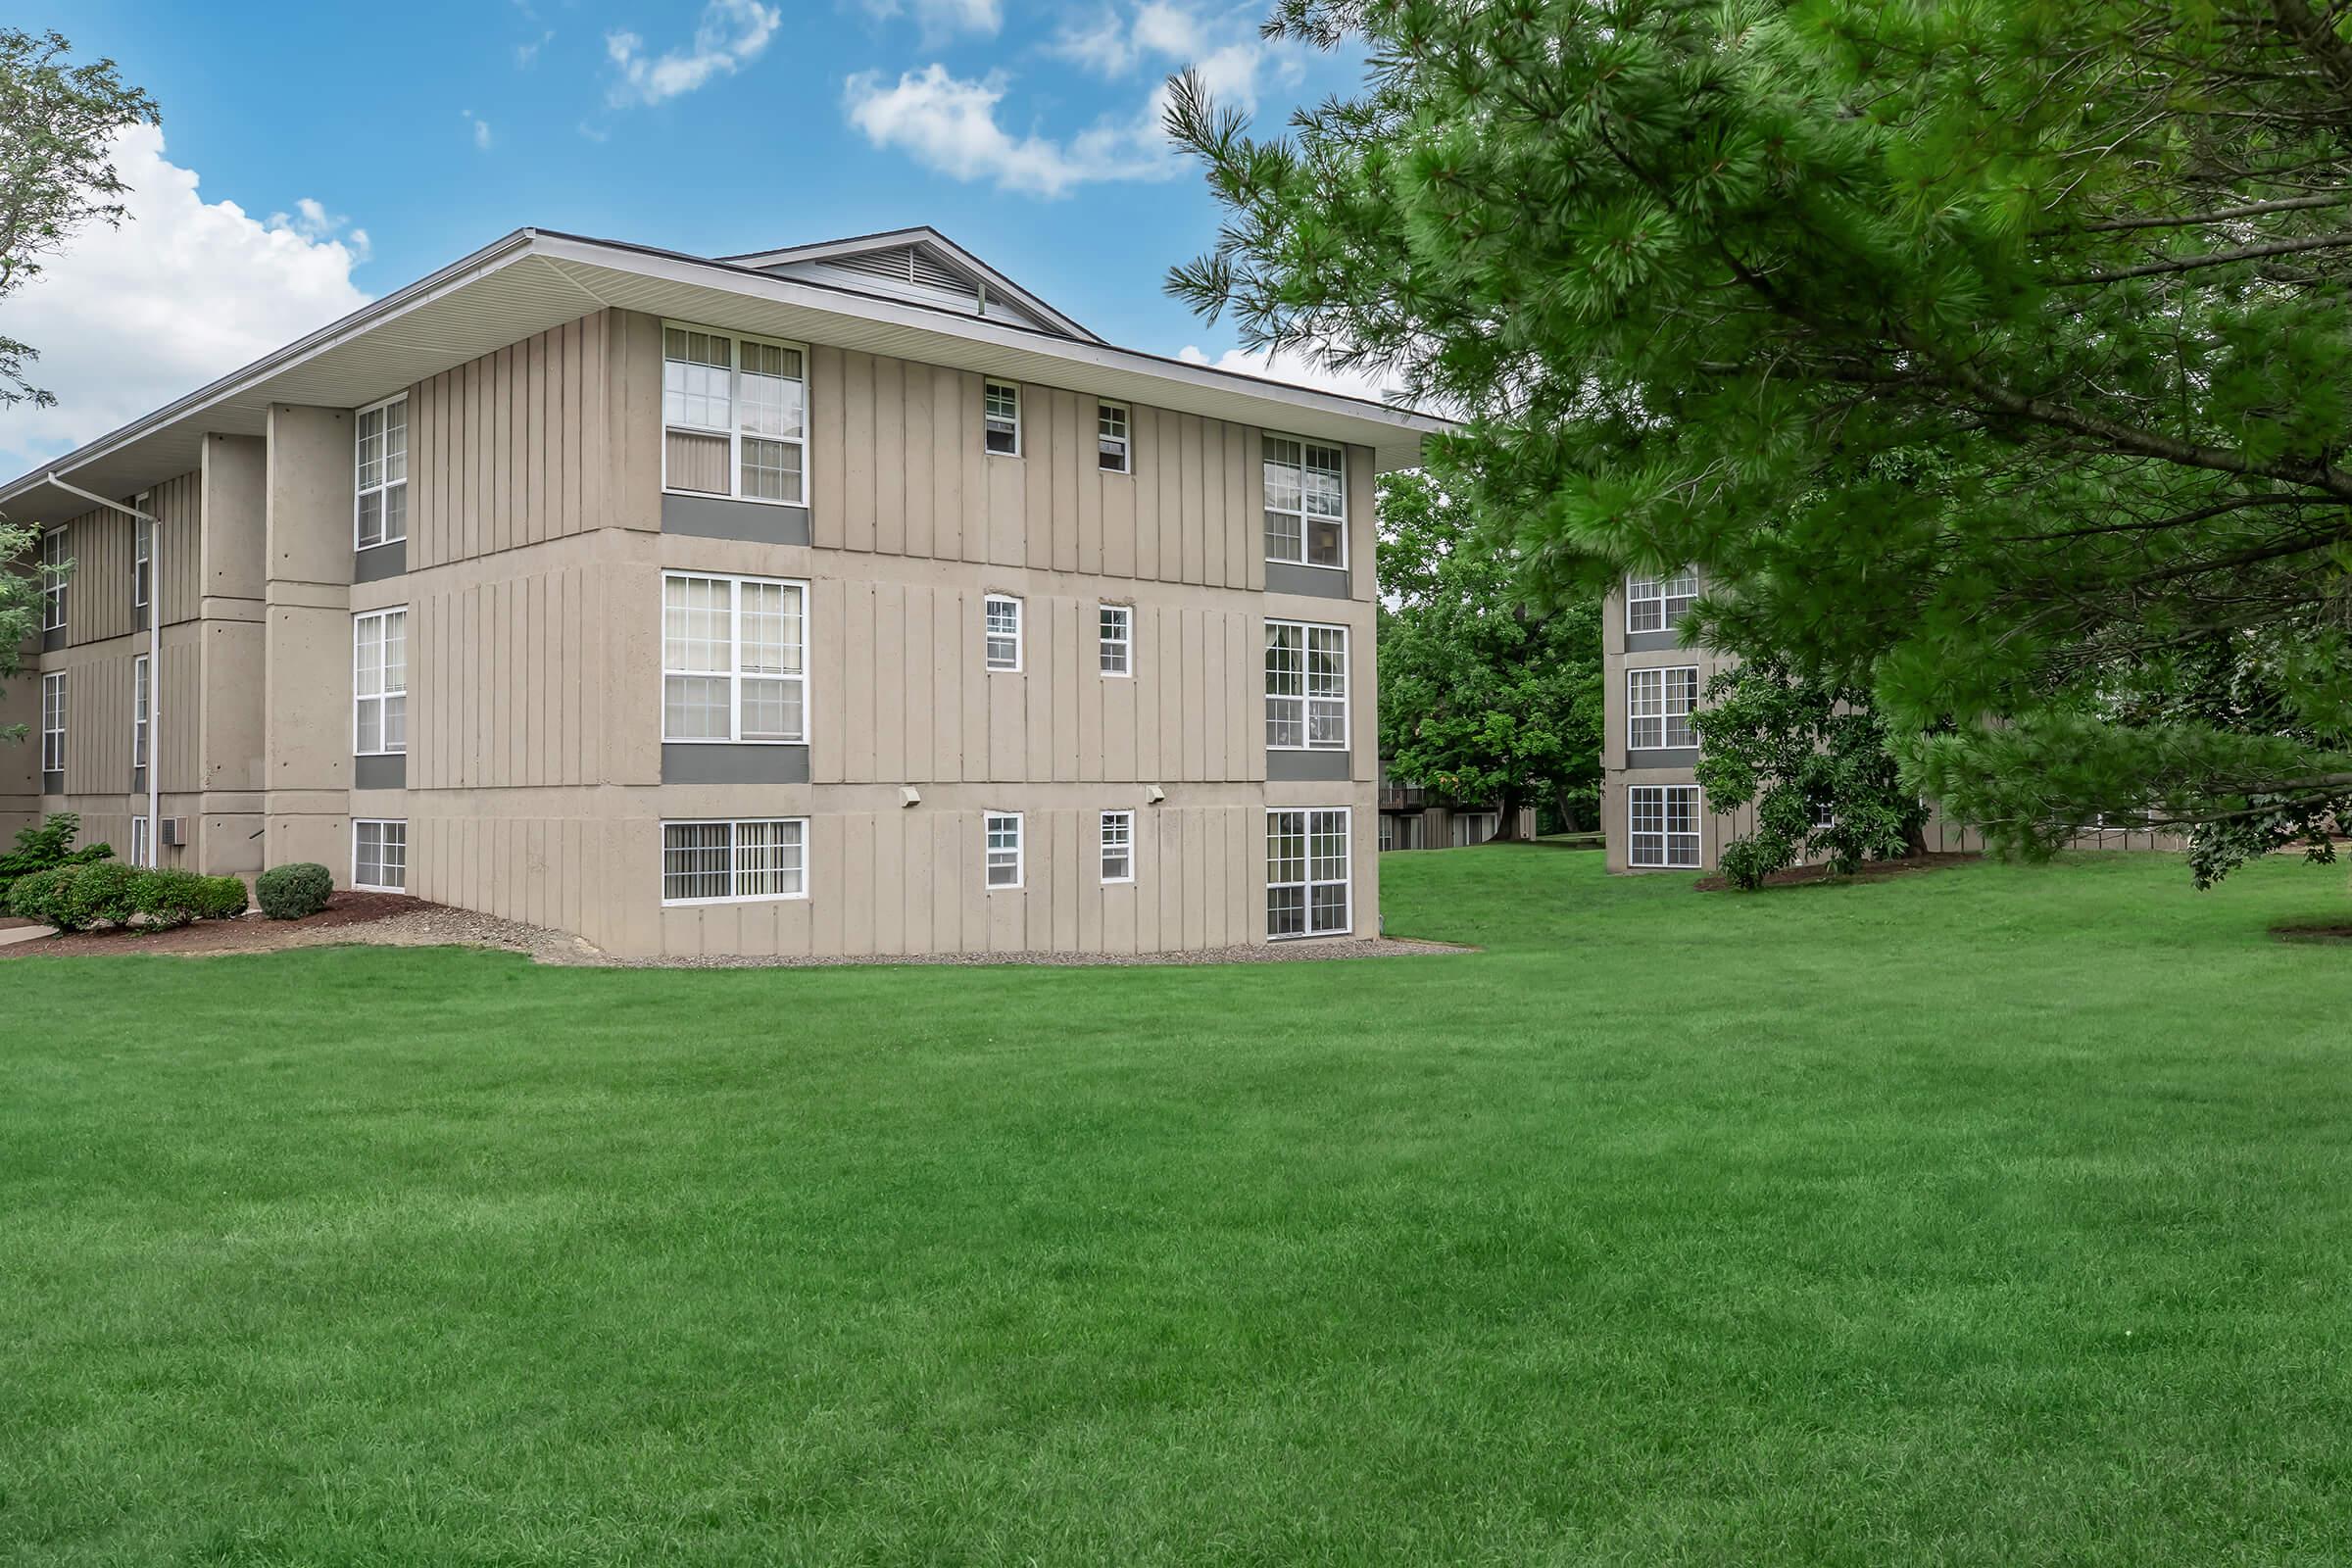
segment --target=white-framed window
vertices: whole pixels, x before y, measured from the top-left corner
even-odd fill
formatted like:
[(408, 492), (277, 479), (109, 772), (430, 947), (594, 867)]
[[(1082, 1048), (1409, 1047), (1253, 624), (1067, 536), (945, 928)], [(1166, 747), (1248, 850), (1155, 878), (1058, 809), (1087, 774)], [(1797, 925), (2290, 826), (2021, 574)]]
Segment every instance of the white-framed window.
[(991, 455), (1019, 456), (1021, 452), (1020, 429), (1020, 389), (1017, 384), (991, 379), (984, 382), (984, 450)]
[(663, 485), (667, 490), (776, 504), (807, 505), (807, 356), (804, 346), (671, 322), (663, 322)]
[(130, 849), (129, 865), (153, 868), (156, 863), (150, 838), (150, 818), (140, 815), (131, 818)]
[(1104, 604), (1099, 607), (1099, 655), (1100, 672), (1105, 676), (1127, 677), (1133, 674), (1133, 607)]
[(663, 821), (662, 902), (667, 906), (800, 899), (808, 893), (808, 818)]
[(1350, 930), (1350, 808), (1272, 808), (1267, 811), (1267, 931), (1270, 938), (1343, 934)]
[(1698, 673), (1695, 666), (1628, 670), (1628, 746), (1632, 749), (1674, 749), (1694, 747), (1699, 743), (1690, 719), (1697, 701)]
[[(131, 580), (131, 602), (134, 609), (149, 606), (152, 590), (153, 525), (146, 517), (133, 517), (133, 551)], [(142, 511), (149, 510), (150, 497), (142, 492), (133, 503)]]
[(1346, 567), (1345, 455), (1341, 448), (1269, 434), (1263, 439), (1265, 549), (1267, 561), (1336, 568)]
[(49, 529), (41, 536), (40, 555), (43, 610), (41, 626), (45, 632), (62, 630), (67, 626), (66, 608), (67, 578), (66, 528)]
[(358, 412), (355, 420), (355, 549), (365, 550), (406, 540), (409, 453), (408, 401), (405, 393)]
[(403, 820), (354, 819), (352, 883), (355, 888), (367, 891), (406, 893), (407, 821)]
[(808, 741), (806, 652), (808, 585), (800, 581), (671, 572), (663, 575), (663, 741), (687, 743), (733, 742), (799, 745)]
[(1627, 580), (1627, 631), (1632, 632), (1652, 632), (1677, 628), (1697, 594), (1697, 577), (1694, 568), (1686, 567), (1667, 575), (1631, 574)]
[(1835, 828), (1837, 820), (1834, 801), (1827, 799), (1819, 799), (1811, 803), (1812, 809), (1811, 824), (1814, 831), (1826, 831)]
[(1106, 810), (1100, 813), (1101, 880), (1105, 884), (1128, 883), (1134, 881), (1134, 812), (1130, 810)]
[(984, 815), (985, 850), (985, 887), (994, 890), (1022, 888), (1024, 875), (1023, 815), (1018, 812), (986, 811)]
[(984, 599), (984, 666), (991, 671), (1019, 671), (1022, 666), (1022, 600), (1011, 596), (991, 594)]
[(67, 676), (64, 671), (43, 674), (41, 688), (41, 768), (44, 773), (62, 773), (65, 769), (65, 753), (67, 703)]
[(406, 607), (356, 614), (354, 618), (355, 755), (392, 755), (406, 752)]
[(1667, 785), (1659, 786), (1631, 786), (1629, 792), (1630, 864), (1635, 867), (1698, 868), (1701, 857), (1700, 830), (1701, 793), (1697, 785)]
[(1346, 750), (1348, 745), (1348, 636), (1346, 627), (1268, 619), (1265, 628), (1266, 745), (1273, 750)]
[(1100, 470), (1125, 474), (1133, 471), (1129, 407), (1125, 404), (1103, 401), (1099, 403), (1098, 421), (1098, 463)]
[(132, 671), (132, 764), (134, 769), (143, 771), (149, 764), (149, 739), (151, 731), (151, 663), (149, 654), (134, 657)]

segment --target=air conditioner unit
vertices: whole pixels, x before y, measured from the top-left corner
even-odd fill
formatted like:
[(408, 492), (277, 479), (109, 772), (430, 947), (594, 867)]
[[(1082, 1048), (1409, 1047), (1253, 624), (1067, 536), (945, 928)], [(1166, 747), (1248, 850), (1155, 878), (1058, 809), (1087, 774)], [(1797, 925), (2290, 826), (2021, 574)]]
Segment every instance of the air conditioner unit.
[(178, 848), (186, 845), (182, 817), (162, 818), (162, 831), (161, 844), (165, 847)]

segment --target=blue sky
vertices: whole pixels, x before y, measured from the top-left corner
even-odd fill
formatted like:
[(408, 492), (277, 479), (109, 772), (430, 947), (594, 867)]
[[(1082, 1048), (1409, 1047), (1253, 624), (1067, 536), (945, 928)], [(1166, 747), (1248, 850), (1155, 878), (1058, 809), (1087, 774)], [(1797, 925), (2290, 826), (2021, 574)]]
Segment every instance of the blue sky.
[(1155, 95), (1170, 70), (1196, 63), (1225, 100), (1255, 108), (1263, 125), (1354, 80), (1358, 64), (1258, 39), (1258, 0), (1236, 8), (1202, 0), (423, 0), (388, 6), (76, 0), (71, 5), (0, 4), (9, 24), (65, 31), (79, 57), (107, 54), (162, 103), (163, 132), (122, 148), (136, 220), (118, 234), (85, 234), (30, 288), (0, 309), (0, 325), (44, 350), (35, 377), (64, 400), (55, 412), (0, 412), (0, 468), (16, 473), (526, 222), (704, 254), (723, 254), (929, 221), (1116, 344), (1241, 365), (1230, 326), (1206, 327), (1159, 289), (1166, 268), (1209, 243), (1218, 215), (1193, 168), (1173, 157), (1155, 128)]

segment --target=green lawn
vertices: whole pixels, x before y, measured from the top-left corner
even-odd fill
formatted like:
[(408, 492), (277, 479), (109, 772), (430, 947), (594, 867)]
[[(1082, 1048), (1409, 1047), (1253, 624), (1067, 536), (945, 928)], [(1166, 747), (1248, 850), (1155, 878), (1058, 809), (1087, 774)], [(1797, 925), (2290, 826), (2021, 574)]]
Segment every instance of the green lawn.
[(2341, 1563), (2352, 1556), (2352, 948), (2273, 943), (2270, 919), (2346, 910), (2342, 871), (2266, 863), (2200, 897), (2177, 859), (2119, 856), (1737, 898), (1602, 875), (1597, 856), (1494, 847), (1384, 858), (1391, 932), (1481, 943), (1478, 956), (1220, 968), (579, 971), (474, 953), (331, 950), (220, 960), (24, 959), (0, 974), (0, 1563)]

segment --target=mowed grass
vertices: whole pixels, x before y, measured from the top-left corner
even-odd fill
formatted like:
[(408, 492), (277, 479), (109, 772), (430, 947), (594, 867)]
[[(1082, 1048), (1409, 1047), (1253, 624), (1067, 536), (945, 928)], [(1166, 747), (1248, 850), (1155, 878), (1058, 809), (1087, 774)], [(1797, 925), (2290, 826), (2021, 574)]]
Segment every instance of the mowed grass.
[(2267, 923), (2346, 909), (2342, 871), (2266, 863), (2200, 897), (2176, 858), (2120, 856), (1737, 898), (1602, 875), (1593, 855), (1494, 847), (1383, 859), (1391, 932), (1478, 942), (1476, 956), (1214, 968), (577, 972), (469, 952), (333, 950), (236, 959), (16, 959), (0, 970), (0, 1562), (127, 1564), (2339, 1563), (2352, 1556), (2352, 948), (2274, 943)]

